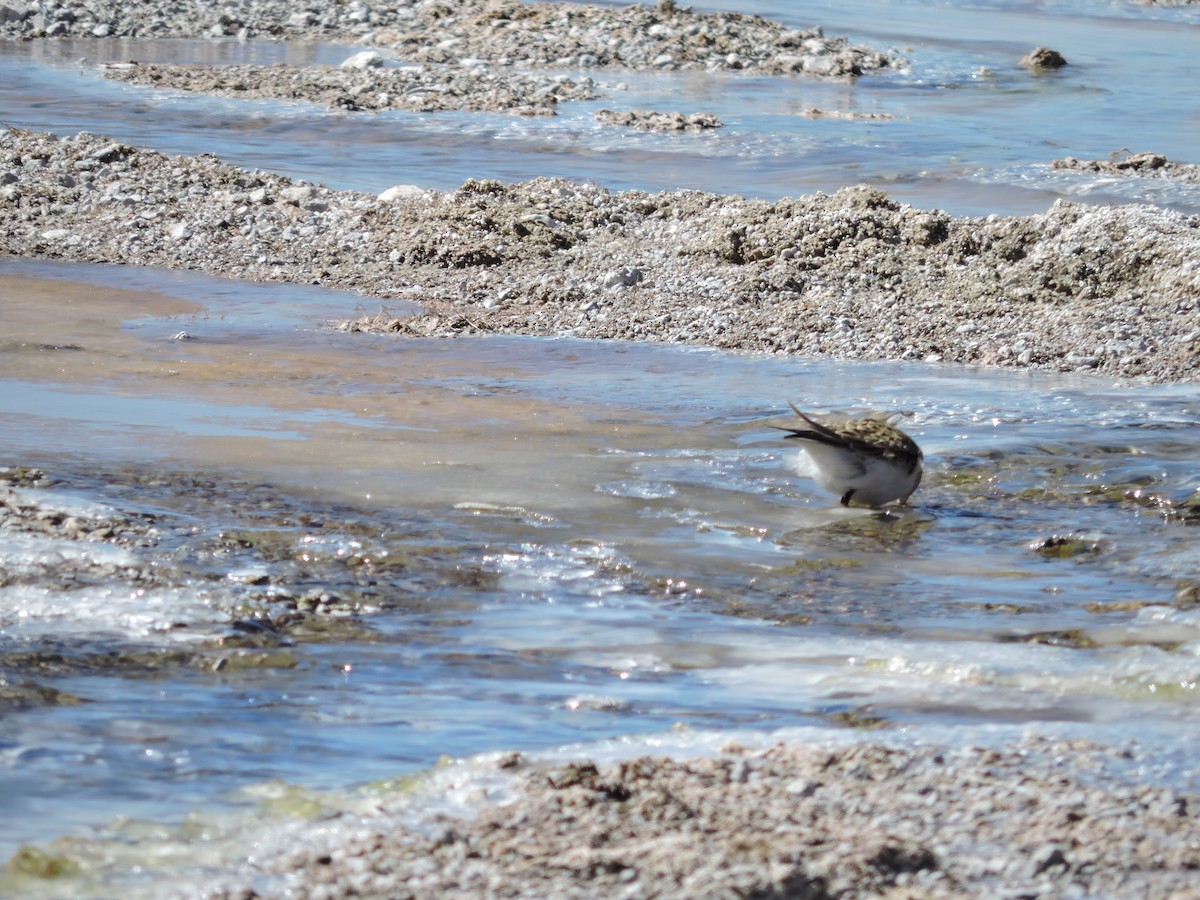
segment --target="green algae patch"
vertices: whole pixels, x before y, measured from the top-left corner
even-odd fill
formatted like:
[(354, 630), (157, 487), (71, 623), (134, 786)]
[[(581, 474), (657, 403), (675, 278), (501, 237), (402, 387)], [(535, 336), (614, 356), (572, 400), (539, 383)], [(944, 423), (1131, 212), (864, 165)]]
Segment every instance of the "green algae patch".
[(431, 770), (423, 769), (415, 772), (370, 782), (361, 786), (360, 791), (363, 795), (374, 797), (385, 797), (406, 796), (419, 789), (427, 780)]
[(1189, 609), (1200, 606), (1200, 581), (1186, 581), (1179, 584), (1171, 605), (1181, 609)]
[[(258, 809), (262, 816), (274, 819), (296, 819), (310, 821), (324, 816), (335, 815), (344, 811), (345, 797), (335, 792), (324, 792), (281, 781), (274, 780), (246, 786), (238, 789), (234, 797)], [(187, 814), (183, 823), (184, 836), (198, 837), (207, 833), (211, 827), (208, 815), (202, 811)]]
[(864, 561), (860, 558), (845, 556), (847, 557), (829, 557), (814, 559), (797, 559), (793, 563), (772, 570), (772, 574), (783, 576), (794, 576), (833, 569), (834, 570), (859, 569), (864, 566)]
[(1111, 601), (1103, 602), (1095, 601), (1085, 604), (1083, 608), (1089, 613), (1098, 614), (1133, 612), (1152, 606), (1162, 606), (1161, 602), (1141, 600), (1127, 600), (1125, 601)]
[(19, 684), (12, 684), (0, 680), (0, 714), (7, 712), (47, 706), (71, 706), (81, 704), (87, 701), (77, 696), (52, 687), (31, 682), (23, 682)]
[(1095, 649), (1101, 645), (1091, 637), (1082, 629), (1065, 629), (997, 637), (998, 642), (1005, 642), (1035, 644), (1076, 649)]
[(811, 625), (816, 621), (814, 616), (801, 613), (794, 613), (777, 616), (773, 620), (774, 624), (781, 627), (802, 626), (807, 626)]
[(1151, 696), (1157, 701), (1180, 704), (1192, 704), (1200, 702), (1200, 683), (1194, 680), (1188, 681), (1164, 681), (1156, 679), (1136, 679), (1130, 678), (1121, 682), (1127, 696), (1132, 698)]
[(327, 813), (327, 808), (318, 798), (298, 787), (280, 796), (271, 799), (264, 804), (264, 811), (268, 816), (311, 820)]
[[(965, 601), (960, 604), (963, 609), (977, 610), (982, 612), (1012, 615), (1018, 615), (1032, 613), (1039, 611), (1033, 607), (1027, 605), (1009, 602), (988, 601), (984, 602)], [(1004, 573), (1011, 577), (1029, 577), (1028, 573), (1018, 572)]]
[(270, 669), (293, 669), (299, 665), (299, 660), (293, 652), (281, 650), (265, 651), (247, 651), (243, 650), (220, 658), (214, 662), (212, 667), (214, 671), (229, 672)]
[(0, 467), (0, 485), (15, 487), (30, 487), (45, 479), (45, 472), (39, 468), (30, 466), (17, 465)]
[(172, 649), (118, 649), (74, 650), (45, 648), (41, 649), (12, 651), (0, 653), (0, 669), (18, 673), (43, 677), (65, 677), (83, 675), (119, 675), (135, 677), (149, 677), (195, 664), (200, 655), (195, 651)]
[(1105, 550), (1104, 542), (1075, 534), (1062, 534), (1034, 540), (1029, 545), (1029, 549), (1048, 559), (1069, 559), (1077, 557), (1084, 557), (1097, 554)]
[(14, 875), (45, 880), (76, 877), (80, 872), (80, 866), (68, 856), (47, 852), (31, 845), (23, 845), (14, 854), (5, 866), (4, 876)]
[(824, 720), (833, 725), (844, 728), (862, 731), (869, 731), (886, 729), (894, 727), (894, 723), (886, 717), (876, 713), (870, 705), (828, 713), (822, 716)]

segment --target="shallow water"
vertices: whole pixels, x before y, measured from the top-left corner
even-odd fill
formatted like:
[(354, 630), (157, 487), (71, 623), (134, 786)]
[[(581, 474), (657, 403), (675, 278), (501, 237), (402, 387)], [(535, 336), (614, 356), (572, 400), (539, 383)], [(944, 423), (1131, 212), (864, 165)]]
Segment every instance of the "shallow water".
[[(312, 789), (342, 789), (429, 765), (440, 756), (674, 733), (673, 747), (716, 729), (879, 727), (905, 734), (1034, 726), (1098, 737), (1155, 740), (1164, 754), (1183, 753), (1200, 715), (1195, 696), (1200, 611), (1173, 606), (1178, 586), (1197, 584), (1195, 528), (1130, 494), (1139, 490), (1179, 504), (1200, 488), (1193, 456), (1200, 437), (1200, 399), (1193, 388), (1140, 386), (1087, 377), (909, 364), (837, 363), (662, 346), (519, 338), (423, 340), (333, 333), (323, 319), (352, 311), (359, 299), (319, 289), (239, 284), (200, 275), (7, 259), (0, 263), (15, 331), (0, 357), (3, 458), (47, 470), (51, 484), (16, 488), (19, 495), (79, 517), (121, 510), (153, 521), (157, 538), (132, 548), (15, 533), (0, 544), (5, 572), (0, 640), (8, 684), (37, 683), (86, 702), (35, 704), (4, 716), (0, 787), (10, 814), (0, 822), (4, 850), (128, 817), (170, 821), (190, 810), (247, 809), (239, 788), (278, 780)], [(887, 514), (843, 509), (794, 469), (796, 452), (768, 427), (790, 400), (811, 409), (899, 409), (926, 452), (928, 471), (914, 509)], [(318, 616), (327, 632), (276, 633), (245, 613), (316, 586), (360, 604)], [(74, 314), (41, 321), (49, 296)], [(1073, 543), (1040, 553), (1030, 545), (1059, 536)]]
[[(609, 95), (599, 101), (565, 105), (552, 119), (463, 113), (350, 115), (303, 104), (211, 98), (108, 82), (96, 71), (97, 62), (132, 59), (143, 61), (337, 63), (356, 50), (350, 47), (224, 42), (67, 41), (0, 43), (0, 104), (5, 120), (21, 127), (65, 133), (88, 130), (173, 153), (213, 152), (233, 163), (376, 193), (400, 182), (449, 190), (471, 177), (518, 181), (549, 174), (613, 187), (672, 190), (682, 187), (771, 198), (835, 190), (849, 183), (869, 182), (916, 206), (966, 214), (1041, 212), (1060, 196), (1102, 203), (1151, 202), (1190, 211), (1200, 210), (1200, 187), (1051, 171), (1049, 162), (1067, 155), (1094, 160), (1122, 150), (1155, 151), (1182, 162), (1194, 162), (1200, 124), (1186, 87), (1197, 75), (1195, 44), (1200, 15), (1195, 9), (1156, 9), (1121, 3), (902, 3), (880, 0), (795, 5), (762, 0), (737, 6), (804, 28), (816, 25), (859, 43), (901, 50), (911, 64), (905, 71), (859, 79), (856, 83), (692, 73), (587, 72)], [(599, 125), (594, 111), (612, 106), (714, 112), (727, 126), (704, 135), (657, 135)], [(1017, 62), (1037, 44), (1057, 48), (1073, 64), (1057, 73), (1033, 76)], [(802, 113), (813, 106), (827, 111), (884, 114), (887, 120), (807, 119)]]
[[(437, 340), (341, 334), (328, 326), (362, 307), (363, 298), (315, 288), (236, 283), (197, 274), (0, 259), (5, 331), (0, 341), (0, 463), (43, 467), (49, 478), (13, 491), (67, 517), (119, 521), (144, 536), (121, 545), (6, 529), (0, 549), (0, 852), (65, 835), (103, 834), (99, 855), (122, 859), (93, 892), (103, 896), (150, 860), (117, 853), (156, 834), (183, 866), (203, 860), (192, 817), (224, 812), (267, 827), (263, 803), (246, 798), (269, 782), (340, 791), (431, 765), (440, 755), (642, 739), (675, 752), (743, 731), (885, 729), (888, 734), (976, 741), (1032, 728), (1115, 740), (1136, 737), (1185, 762), (1196, 726), (1200, 611), (1184, 591), (1200, 583), (1196, 542), (1200, 397), (1194, 387), (1152, 387), (1097, 378), (918, 364), (840, 363), (665, 346), (501, 337)], [(6, 46), (0, 56), (4, 121), (21, 127), (101, 131), (171, 152), (214, 151), (233, 161), (371, 191), (402, 181), (449, 188), (468, 177), (522, 178), (556, 173), (618, 187), (691, 187), (777, 197), (868, 179), (917, 204), (973, 213), (1041, 210), (1060, 195), (1200, 207), (1184, 189), (1050, 175), (1049, 158), (1104, 156), (1136, 133), (1148, 148), (1188, 162), (1199, 123), (1177, 85), (1194, 67), (1195, 12), (1071, 4), (956, 6), (864, 3), (810, 7), (798, 24), (905, 48), (913, 71), (847, 85), (687, 75), (624, 79), (637, 106), (685, 97), (731, 123), (712, 137), (643, 136), (596, 127), (587, 104), (548, 122), (466, 115), (348, 117), (297, 106), (163, 95), (104, 81), (73, 58), (339, 61), (350, 48), (185, 43)], [(898, 410), (926, 453), (927, 473), (913, 509), (884, 515), (841, 508), (795, 468), (796, 453), (769, 425), (793, 403), (816, 410)], [(1057, 47), (1080, 67), (1034, 80), (1014, 64), (1035, 42)], [(808, 106), (892, 112), (890, 123), (810, 121), (795, 114)], [(299, 627), (268, 625), (289, 599), (318, 605)], [(788, 19), (791, 3), (754, 6)]]

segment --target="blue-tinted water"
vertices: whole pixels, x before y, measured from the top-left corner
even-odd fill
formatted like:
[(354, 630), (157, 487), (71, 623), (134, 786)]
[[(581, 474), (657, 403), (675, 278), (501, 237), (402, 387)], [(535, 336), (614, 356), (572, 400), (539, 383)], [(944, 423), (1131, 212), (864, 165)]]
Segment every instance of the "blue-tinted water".
[[(42, 465), (71, 485), (19, 489), (19, 495), (82, 516), (114, 509), (153, 514), (165, 532), (156, 544), (134, 550), (13, 534), (0, 544), (6, 572), (23, 574), (4, 589), (0, 632), (6, 651), (86, 657), (108, 648), (183, 649), (229, 634), (230, 610), (255, 602), (244, 581), (302, 585), (337, 574), (336, 559), (399, 551), (446, 564), (380, 580), (362, 638), (283, 644), (287, 664), (247, 670), (188, 665), (125, 673), (12, 671), (88, 701), (6, 715), (0, 789), (13, 811), (42, 809), (41, 818), (5, 817), (0, 836), (9, 848), (122, 816), (171, 818), (188, 809), (220, 807), (224, 791), (277, 778), (312, 788), (342, 788), (485, 749), (546, 747), (678, 729), (817, 727), (865, 707), (907, 729), (1059, 723), (1099, 737), (1121, 736), (1131, 720), (1168, 749), (1190, 739), (1196, 709), (1191, 690), (1200, 616), (1171, 606), (1178, 586), (1196, 580), (1194, 529), (1105, 489), (1124, 484), (1183, 501), (1200, 486), (1193, 455), (1200, 436), (1200, 399), (1192, 387), (1142, 387), (1086, 377), (925, 365), (844, 363), (645, 345), (521, 338), (410, 341), (269, 325), (272, 302), (348, 302), (332, 292), (251, 286), (175, 272), (156, 285), (211, 312), (230, 302), (230, 321), (209, 315), (203, 340), (164, 343), (174, 319), (138, 318), (109, 338), (114, 352), (100, 379), (70, 353), (57, 381), (30, 386), (11, 379), (0, 401), (6, 459)], [(790, 401), (821, 408), (905, 410), (930, 467), (915, 510), (898, 517), (844, 510), (791, 469), (794, 452), (767, 425)], [(102, 287), (123, 269), (5, 260), (1, 274), (71, 288), (90, 276)], [(259, 524), (279, 530), (282, 552), (209, 557), (205, 540)], [(195, 505), (224, 481), (268, 488), (231, 505)], [(1089, 549), (1067, 559), (1039, 554), (1030, 544), (1063, 535), (1078, 537)], [(176, 374), (167, 380), (143, 377), (141, 355), (167, 345)], [(164, 585), (138, 586), (122, 574), (148, 562), (168, 573)], [(58, 588), (64, 560), (74, 560), (83, 583)], [(154, 405), (172, 411), (149, 429), (141, 412)], [(155, 272), (133, 270), (137, 288), (153, 287)], [(143, 487), (131, 473), (163, 473)]]

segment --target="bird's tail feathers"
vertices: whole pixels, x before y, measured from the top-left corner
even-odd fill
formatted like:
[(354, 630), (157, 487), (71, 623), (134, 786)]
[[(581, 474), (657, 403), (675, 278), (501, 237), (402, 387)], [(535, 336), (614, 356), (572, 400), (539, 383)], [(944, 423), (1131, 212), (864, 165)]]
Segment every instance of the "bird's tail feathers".
[(830, 429), (803, 412), (793, 403), (789, 401), (789, 405), (796, 414), (809, 427), (797, 426), (770, 423), (770, 427), (789, 432), (784, 439), (794, 438), (837, 446), (845, 445), (845, 440)]

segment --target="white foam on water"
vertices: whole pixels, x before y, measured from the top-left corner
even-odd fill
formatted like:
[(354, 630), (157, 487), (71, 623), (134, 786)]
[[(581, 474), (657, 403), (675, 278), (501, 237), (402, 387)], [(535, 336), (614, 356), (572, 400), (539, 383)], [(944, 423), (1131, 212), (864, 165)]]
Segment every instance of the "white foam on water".
[(51, 638), (58, 640), (113, 638), (123, 642), (145, 640), (176, 642), (208, 639), (228, 632), (229, 612), (204, 589), (186, 587), (146, 588), (116, 584), (66, 589), (33, 585), (0, 587), (0, 636), (26, 641), (38, 638)]

